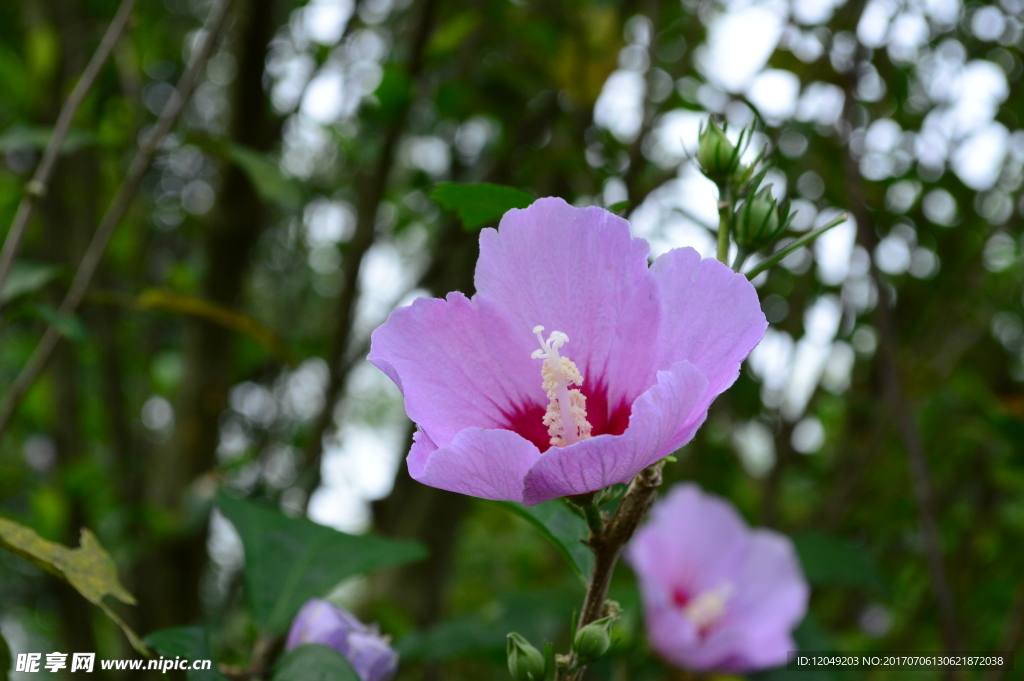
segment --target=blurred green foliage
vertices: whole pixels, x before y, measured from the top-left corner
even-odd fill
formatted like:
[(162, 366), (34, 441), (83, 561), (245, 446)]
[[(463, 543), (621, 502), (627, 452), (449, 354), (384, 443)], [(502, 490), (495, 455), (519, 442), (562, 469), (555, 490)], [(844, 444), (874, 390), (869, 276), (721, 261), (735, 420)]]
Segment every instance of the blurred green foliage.
[[(726, 88), (709, 76), (718, 22), (746, 5), (705, 0), (507, 2), (238, 0), (230, 24), (174, 137), (165, 143), (80, 310), (60, 319), (53, 314), (138, 141), (167, 101), (209, 5), (200, 0), (139, 2), (132, 23), (74, 121), (51, 184), (0, 298), (0, 390), (14, 381), (47, 324), (58, 324), (66, 338), (0, 440), (0, 514), (68, 547), (90, 527), (140, 606), (116, 611), (162, 655), (200, 654), (206, 639), (216, 660), (245, 670), (268, 633), (275, 644), (305, 597), (326, 596), (381, 624), (404, 656), (399, 679), (506, 679), (505, 636), (511, 630), (566, 651), (589, 555), (579, 542), (586, 524), (558, 501), (529, 510), (463, 499), (413, 483), (398, 462), (411, 434), (396, 390), (363, 362), (368, 335), (393, 307), (419, 293), (472, 292), (477, 228), (537, 195), (614, 207), (659, 249), (715, 239), (686, 156), (696, 148), (672, 120), (702, 120), (710, 110), (736, 128), (752, 120), (775, 151), (772, 181), (808, 215), (848, 210), (859, 224), (832, 244), (847, 254), (845, 276), (832, 277), (826, 247), (800, 248), (756, 281), (776, 351), (748, 364), (694, 439), (666, 469), (666, 484), (687, 479), (731, 500), (748, 520), (792, 535), (813, 590), (811, 613), (795, 634), (803, 649), (939, 651), (948, 646), (941, 601), (948, 598), (958, 645), (967, 651), (1020, 650), (1024, 601), (1024, 360), (1021, 240), (1022, 6), (1014, 1), (957, 3), (944, 19), (940, 4), (778, 2), (780, 40), (766, 67), (793, 76), (798, 91), (790, 112), (762, 108), (752, 87)], [(112, 0), (13, 0), (0, 4), (0, 233), (8, 227), (59, 109), (119, 4)], [(80, 596), (26, 561), (0, 551), (0, 630), (14, 651), (95, 651), (104, 659), (132, 655), (120, 631)], [(649, 653), (633, 576), (622, 566), (611, 590), (625, 612), (613, 631), (611, 653), (587, 672), (596, 681), (689, 679)], [(988, 180), (969, 173), (982, 131), (995, 133), (1000, 162)], [(921, 506), (906, 433), (918, 437), (932, 502)], [(946, 587), (929, 570), (928, 517), (935, 525)], [(814, 335), (827, 300), (840, 311), (834, 334)], [(280, 658), (275, 678), (303, 673), (306, 653)], [(299, 517), (308, 511), (345, 528), (344, 534)], [(638, 86), (600, 97), (612, 78)], [(861, 24), (872, 6), (882, 38)], [(889, 385), (896, 374), (903, 398), (896, 407)], [(987, 125), (964, 131), (966, 111)], [(731, 45), (726, 54), (751, 52), (754, 42)], [(880, 669), (866, 679), (904, 678)], [(792, 677), (776, 670), (752, 678)]]

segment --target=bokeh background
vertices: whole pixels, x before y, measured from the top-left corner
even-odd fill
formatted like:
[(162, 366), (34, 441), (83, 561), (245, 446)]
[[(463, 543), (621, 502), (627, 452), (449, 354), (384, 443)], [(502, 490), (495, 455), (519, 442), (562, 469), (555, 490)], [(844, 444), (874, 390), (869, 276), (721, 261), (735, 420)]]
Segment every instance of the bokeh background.
[[(340, 530), (416, 539), (431, 550), (424, 563), (340, 584), (332, 596), (391, 634), (404, 656), (400, 679), (504, 679), (504, 633), (564, 642), (584, 590), (561, 557), (532, 526), (499, 506), (421, 486), (410, 479), (402, 462), (412, 432), (393, 384), (364, 360), (369, 334), (395, 308), (420, 296), (472, 290), (477, 236), (427, 196), (437, 181), (500, 183), (581, 205), (617, 206), (656, 254), (685, 245), (713, 257), (717, 192), (690, 161), (700, 125), (712, 112), (731, 127), (758, 126), (750, 154), (768, 144), (775, 164), (766, 181), (799, 212), (794, 228), (805, 231), (847, 210), (850, 219), (755, 281), (771, 328), (693, 442), (666, 469), (667, 481), (692, 480), (733, 501), (750, 522), (792, 535), (813, 588), (810, 612), (797, 634), (803, 649), (861, 651), (1020, 650), (1024, 624), (1024, 265), (1021, 261), (1024, 1), (894, 0), (621, 0), (239, 0), (179, 125), (163, 145), (79, 312), (64, 317), (55, 310), (137, 143), (169, 99), (210, 7), (206, 0), (149, 0), (138, 4), (132, 23), (75, 120), (50, 188), (1, 297), (0, 384), (6, 391), (49, 323), (59, 327), (64, 340), (0, 440), (0, 514), (29, 524), (46, 537), (75, 546), (81, 525), (96, 531), (140, 605), (118, 610), (142, 633), (183, 623), (206, 625), (218, 660), (245, 664), (257, 635), (241, 596), (242, 543), (210, 501), (221, 485)], [(7, 0), (0, 5), (0, 227), (6, 231), (60, 107), (117, 8), (114, 0)], [(105, 657), (133, 656), (117, 628), (78, 595), (10, 553), (0, 553), (0, 628), (14, 650), (95, 650)], [(612, 592), (625, 609), (614, 658), (593, 667), (588, 678), (620, 681), (690, 678), (661, 664), (646, 648), (632, 574), (621, 566)], [(845, 678), (899, 678), (877, 670)]]

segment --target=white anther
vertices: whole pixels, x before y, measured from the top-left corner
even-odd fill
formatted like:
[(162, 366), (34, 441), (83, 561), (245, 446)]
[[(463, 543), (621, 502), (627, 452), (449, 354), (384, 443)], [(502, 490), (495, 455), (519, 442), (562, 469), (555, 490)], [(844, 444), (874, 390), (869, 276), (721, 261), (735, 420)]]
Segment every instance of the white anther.
[(560, 446), (569, 445), (591, 436), (591, 426), (586, 418), (585, 397), (578, 389), (569, 389), (570, 385), (583, 385), (583, 378), (575, 364), (567, 358), (560, 356), (558, 350), (570, 340), (564, 332), (553, 331), (546, 341), (542, 335), (544, 327), (539, 325), (532, 328), (542, 347), (531, 354), (532, 358), (545, 360), (542, 369), (543, 387), (549, 399), (549, 404), (542, 422), (548, 427), (551, 445)]

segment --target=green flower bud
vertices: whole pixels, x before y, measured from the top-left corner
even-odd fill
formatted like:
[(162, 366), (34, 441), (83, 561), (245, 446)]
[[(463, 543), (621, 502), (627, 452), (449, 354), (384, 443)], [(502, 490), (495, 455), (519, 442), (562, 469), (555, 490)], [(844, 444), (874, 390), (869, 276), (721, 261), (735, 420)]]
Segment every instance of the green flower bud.
[(512, 632), (507, 635), (507, 657), (508, 667), (513, 681), (540, 681), (544, 678), (545, 664), (543, 656), (539, 650), (531, 645), (526, 639), (517, 633)]
[(734, 239), (739, 247), (749, 252), (756, 252), (773, 244), (789, 224), (779, 212), (776, 199), (772, 195), (769, 186), (751, 196), (740, 208), (736, 216)]
[(606, 617), (588, 624), (577, 631), (574, 640), (573, 649), (580, 664), (589, 664), (603, 657), (608, 651), (611, 645), (610, 630), (614, 622), (615, 617)]
[(698, 148), (696, 157), (701, 170), (708, 178), (720, 184), (728, 179), (731, 174), (737, 169), (739, 155), (735, 147), (728, 139), (723, 129), (718, 127), (713, 118), (709, 118), (708, 124), (700, 133)]

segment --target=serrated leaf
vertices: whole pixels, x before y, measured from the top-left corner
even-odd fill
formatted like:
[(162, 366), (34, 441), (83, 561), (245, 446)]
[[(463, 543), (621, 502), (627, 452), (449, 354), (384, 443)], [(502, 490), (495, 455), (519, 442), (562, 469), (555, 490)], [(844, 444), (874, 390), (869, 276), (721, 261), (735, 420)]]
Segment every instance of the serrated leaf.
[(302, 206), (303, 198), (301, 186), (298, 182), (285, 176), (278, 165), (259, 152), (237, 144), (227, 144), (226, 149), (226, 156), (245, 172), (259, 196), (266, 202), (276, 205), (286, 212), (295, 212)]
[(38, 291), (55, 278), (60, 270), (56, 267), (18, 260), (14, 262), (0, 292), (0, 304), (4, 304), (22, 295)]
[(792, 538), (809, 584), (816, 586), (844, 586), (859, 587), (878, 593), (885, 592), (885, 584), (874, 560), (865, 550), (839, 537), (818, 532), (804, 532)]
[(109, 595), (126, 604), (135, 605), (135, 599), (120, 583), (114, 562), (90, 530), (83, 528), (81, 532), (80, 547), (73, 549), (42, 538), (32, 529), (10, 520), (0, 518), (0, 546), (26, 559), (67, 582), (85, 598), (99, 607), (120, 627), (137, 651), (148, 656), (148, 650), (132, 629), (103, 602), (104, 597)]
[(272, 681), (360, 681), (360, 678), (345, 658), (340, 653), (329, 647), (317, 644), (308, 644), (299, 646), (284, 654), (277, 663)]
[(571, 567), (584, 583), (588, 580), (593, 566), (593, 553), (583, 542), (588, 536), (587, 523), (583, 518), (575, 514), (560, 500), (552, 500), (528, 508), (518, 503), (507, 501), (496, 501), (492, 502), (528, 521), (542, 533), (569, 562)]
[(254, 502), (236, 499), (221, 491), (217, 497), (217, 506), (240, 534), (245, 552), (245, 582), (248, 601), (261, 628), (270, 635), (284, 634), (301, 605), (311, 598), (324, 596), (346, 577), (419, 561), (427, 555), (426, 550), (419, 543), (370, 535), (349, 535), (318, 524), (305, 518), (290, 518), (275, 509)]
[[(143, 642), (167, 658), (181, 657), (192, 661), (213, 659), (208, 644), (206, 631), (200, 627), (174, 627), (153, 632), (144, 638)], [(213, 663), (210, 670), (199, 670), (187, 669), (186, 674), (189, 681), (228, 681)]]
[(8, 681), (12, 663), (12, 655), (9, 647), (1, 631), (0, 634), (0, 681)]
[(474, 230), (497, 222), (508, 210), (516, 208), (525, 208), (534, 202), (534, 198), (529, 194), (513, 187), (486, 183), (468, 184), (450, 183), (438, 183), (430, 192), (430, 197), (444, 208), (457, 212), (466, 230)]

